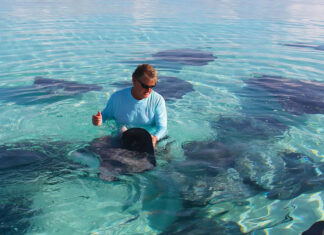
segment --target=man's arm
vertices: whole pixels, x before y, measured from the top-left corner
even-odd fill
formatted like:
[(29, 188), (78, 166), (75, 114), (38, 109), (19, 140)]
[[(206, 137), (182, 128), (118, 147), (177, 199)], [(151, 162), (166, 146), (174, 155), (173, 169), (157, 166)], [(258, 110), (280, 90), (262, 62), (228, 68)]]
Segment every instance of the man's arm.
[(114, 118), (114, 105), (116, 97), (114, 93), (109, 99), (106, 106), (104, 110), (102, 110), (102, 113), (101, 111), (103, 122), (104, 122), (108, 119)]
[(157, 141), (164, 137), (167, 133), (167, 112), (165, 102), (162, 96), (156, 108), (155, 117), (156, 130), (154, 134), (152, 135), (156, 137)]
[(107, 104), (105, 108), (102, 112), (98, 111), (98, 114), (92, 116), (92, 121), (93, 125), (98, 126), (99, 126), (106, 120), (113, 117), (113, 96), (112, 96), (107, 103)]

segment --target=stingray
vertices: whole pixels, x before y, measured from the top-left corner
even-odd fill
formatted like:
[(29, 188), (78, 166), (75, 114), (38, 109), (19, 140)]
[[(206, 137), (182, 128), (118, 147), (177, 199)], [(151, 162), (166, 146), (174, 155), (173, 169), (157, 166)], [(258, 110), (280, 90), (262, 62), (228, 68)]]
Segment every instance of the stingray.
[(168, 61), (162, 60), (158, 58), (151, 57), (151, 55), (146, 55), (144, 58), (140, 57), (134, 57), (130, 60), (121, 61), (121, 63), (125, 64), (131, 67), (136, 67), (140, 64), (147, 63), (151, 64), (151, 65), (159, 70), (167, 71), (171, 71), (174, 73), (179, 73), (184, 65), (181, 64)]
[(71, 149), (75, 149), (74, 143), (63, 141), (57, 141), (45, 140), (41, 141), (35, 140), (28, 140), (30, 141), (25, 141), (1, 145), (0, 148), (0, 172), (0, 176), (6, 177), (8, 175), (16, 175), (20, 177), (20, 171), (25, 172), (24, 178), (27, 179), (32, 178), (39, 175), (40, 172), (44, 172), (48, 173), (53, 172), (54, 175), (62, 173), (63, 171), (59, 172), (55, 170), (64, 168), (67, 171), (77, 169), (84, 169), (83, 165), (70, 161), (67, 157)]
[(31, 207), (33, 201), (25, 195), (23, 196), (18, 196), (16, 195), (9, 199), (5, 198), (7, 199), (2, 198), (0, 205), (0, 234), (26, 234), (31, 226), (30, 220), (32, 217), (37, 216), (41, 212), (38, 210), (36, 210)]
[(194, 210), (190, 209), (192, 210), (187, 210), (180, 212), (177, 219), (173, 224), (166, 228), (164, 232), (160, 233), (160, 235), (179, 235), (188, 234), (203, 235), (207, 234), (228, 235), (241, 235), (245, 234), (240, 231), (241, 227), (236, 223), (232, 221), (221, 221), (223, 220), (208, 217), (204, 214), (199, 212), (199, 210)]
[(320, 191), (324, 188), (324, 176), (319, 172), (323, 172), (324, 168), (324, 164), (315, 162), (310, 158), (303, 154), (289, 151), (282, 151), (271, 157), (271, 160), (267, 160), (258, 154), (250, 154), (247, 152), (243, 153), (244, 157), (239, 161), (235, 161), (235, 168), (240, 174), (244, 178), (245, 182), (253, 187), (257, 187), (266, 192), (267, 198), (272, 199), (288, 200), (296, 197), (304, 193)]
[[(0, 146), (0, 170), (9, 169), (14, 169), (18, 167), (22, 167), (27, 166), (34, 163), (40, 163), (48, 157), (48, 153), (53, 151), (55, 147), (49, 147), (45, 145), (48, 145), (43, 143), (23, 142), (14, 143), (9, 145), (5, 145)], [(47, 150), (49, 152), (46, 154)]]
[(310, 44), (296, 43), (288, 43), (286, 44), (282, 44), (282, 45), (291, 47), (304, 48), (311, 48), (316, 50), (320, 50), (324, 51), (324, 45), (314, 45)]
[(274, 76), (264, 75), (260, 77), (255, 77), (248, 80), (247, 83), (250, 86), (258, 87), (267, 90), (281, 105), (283, 109), (287, 112), (298, 115), (305, 114), (324, 114), (324, 83), (314, 81), (304, 80), (297, 80), (284, 78), (280, 76)]
[(22, 167), (31, 165), (41, 163), (45, 161), (53, 159), (54, 161), (58, 157), (66, 157), (70, 151), (71, 148), (73, 148), (74, 143), (65, 141), (54, 141), (44, 139), (46, 140), (29, 140), (17, 142), (13, 143), (0, 145), (0, 169), (13, 169), (16, 167)]
[(83, 84), (76, 82), (72, 81), (68, 81), (57, 79), (51, 79), (40, 77), (35, 77), (34, 82), (31, 86), (20, 86), (16, 87), (0, 88), (0, 99), (4, 100), (8, 102), (13, 102), (20, 105), (29, 105), (43, 103), (53, 103), (62, 100), (76, 97), (77, 96), (90, 91), (100, 91), (103, 87), (93, 84)]
[(216, 131), (219, 139), (223, 141), (232, 141), (235, 139), (241, 141), (253, 140), (258, 139), (267, 139), (271, 137), (280, 136), (287, 130), (288, 130), (288, 126), (282, 123), (277, 119), (273, 117), (269, 116), (262, 116), (250, 117), (240, 116), (238, 117), (221, 117), (216, 121), (212, 122), (211, 125)]
[(304, 231), (301, 235), (323, 235), (324, 233), (324, 221), (318, 221), (312, 225), (308, 230)]
[(0, 234), (26, 234), (30, 230), (31, 222), (34, 216), (38, 216), (42, 211), (33, 207), (33, 200), (34, 194), (40, 190), (45, 184), (48, 191), (47, 185), (53, 185), (62, 183), (72, 179), (73, 177), (78, 178), (82, 174), (87, 172), (82, 165), (67, 160), (65, 157), (70, 150), (65, 147), (70, 144), (66, 142), (49, 142), (28, 141), (24, 142), (13, 143), (0, 146)]
[(159, 69), (167, 70), (171, 70), (173, 72), (179, 72), (183, 66), (189, 65), (194, 66), (202, 66), (206, 65), (210, 62), (213, 62), (217, 57), (213, 55), (213, 53), (205, 51), (194, 49), (176, 49), (172, 50), (167, 50), (158, 52), (152, 55), (152, 57), (146, 54), (145, 58), (134, 58), (131, 60), (121, 62), (132, 66), (136, 66), (143, 63), (149, 63), (155, 67)]
[[(153, 91), (155, 91), (162, 95), (166, 101), (171, 101), (177, 99), (182, 99), (184, 95), (190, 92), (194, 91), (193, 86), (192, 84), (176, 77), (163, 76), (159, 76), (157, 84)], [(112, 84), (119, 87), (127, 87), (132, 86), (131, 82), (119, 82)]]
[[(249, 148), (238, 145), (233, 145), (229, 146), (217, 141), (204, 141), (200, 142), (192, 142), (183, 146), (185, 156), (186, 160), (177, 164), (175, 168), (176, 178), (182, 181), (180, 186), (185, 199), (195, 205), (218, 202), (224, 200), (235, 200), (239, 197), (244, 198), (264, 191), (269, 199), (278, 199), (285, 200), (294, 198), (304, 193), (320, 191), (324, 188), (324, 175), (319, 172), (324, 172), (324, 163), (319, 162), (315, 162), (304, 154), (286, 151), (279, 152), (276, 158), (272, 158), (269, 166), (265, 164), (264, 160), (261, 156), (249, 157), (255, 155), (249, 153)], [(267, 176), (273, 174), (270, 182), (266, 181)], [(259, 176), (255, 171), (259, 171)]]
[(183, 145), (184, 153), (186, 158), (184, 161), (178, 162), (172, 164), (173, 170), (171, 171), (175, 182), (177, 182), (179, 189), (184, 200), (184, 204), (189, 207), (194, 206), (202, 206), (208, 204), (213, 204), (224, 201), (232, 201), (239, 200), (258, 193), (255, 189), (257, 187), (251, 187), (240, 177), (239, 172), (235, 170), (235, 162), (237, 157), (239, 156), (234, 148), (231, 148), (217, 141), (193, 141)]
[(183, 65), (200, 66), (206, 65), (210, 62), (214, 61), (217, 57), (215, 56), (210, 52), (203, 51), (194, 49), (174, 49), (176, 50), (171, 50), (161, 51), (154, 54), (153, 55), (154, 58), (156, 58), (170, 62), (174, 63), (178, 63)]
[(195, 141), (183, 144), (184, 153), (186, 157), (187, 161), (191, 161), (198, 165), (204, 165), (210, 168), (212, 172), (217, 169), (222, 168), (221, 169), (234, 167), (235, 157), (228, 147), (220, 142), (216, 141), (203, 141), (201, 142)]
[(22, 166), (30, 164), (41, 161), (41, 160), (45, 159), (46, 156), (43, 154), (38, 152), (27, 150), (0, 150), (0, 170), (4, 169), (8, 169)]
[(303, 193), (305, 193), (317, 191), (321, 191), (324, 187), (324, 176), (318, 173), (324, 170), (324, 163), (316, 163), (312, 161), (312, 159), (300, 153), (288, 152), (282, 152), (280, 154), (284, 161), (285, 167), (279, 178), (273, 182), (271, 190), (267, 193), (267, 197), (273, 199), (291, 199), (298, 196)]
[(122, 134), (122, 137), (115, 137), (107, 136), (95, 139), (94, 139), (86, 149), (79, 151), (91, 152), (99, 155), (100, 163), (100, 178), (104, 180), (111, 181), (118, 180), (118, 175), (126, 175), (134, 173), (138, 173), (152, 169), (156, 166), (156, 161), (151, 136), (145, 129), (139, 128), (131, 128)]

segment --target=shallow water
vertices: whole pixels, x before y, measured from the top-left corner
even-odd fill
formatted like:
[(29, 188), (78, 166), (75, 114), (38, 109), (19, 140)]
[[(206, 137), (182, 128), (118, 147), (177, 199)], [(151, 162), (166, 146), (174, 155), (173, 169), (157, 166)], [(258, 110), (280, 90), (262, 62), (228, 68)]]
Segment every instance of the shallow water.
[[(324, 44), (324, 5), (320, 0), (304, 1), (293, 0), (277, 3), (264, 0), (259, 2), (237, 1), (150, 1), (146, 0), (128, 1), (16, 1), (0, 0), (0, 142), (9, 148), (17, 150), (25, 149), (37, 151), (47, 155), (45, 159), (15, 168), (0, 169), (0, 233), (15, 234), (141, 234), (177, 233), (176, 229), (185, 229), (210, 234), (217, 232), (227, 234), (299, 234), (316, 221), (323, 219), (323, 191), (324, 117), (321, 112), (308, 114), (301, 111), (292, 113), (285, 109), (285, 94), (275, 95), (265, 87), (252, 85), (247, 81), (264, 75), (324, 83), (324, 52), (318, 49)], [(160, 76), (176, 77), (192, 84), (194, 90), (167, 102), (169, 139), (160, 144), (161, 149), (168, 141), (172, 143), (169, 154), (161, 151), (157, 154), (158, 166), (150, 172), (121, 177), (119, 182), (104, 182), (98, 178), (98, 159), (73, 154), (74, 150), (81, 148), (93, 139), (116, 132), (116, 125), (111, 121), (98, 128), (92, 126), (89, 117), (105, 106), (107, 99), (118, 87), (112, 84), (127, 82), (136, 66), (141, 63), (152, 63), (158, 70)], [(73, 96), (65, 94), (62, 88), (40, 91), (32, 86), (36, 76), (102, 86), (102, 90), (95, 90)], [(208, 63), (191, 63), (154, 57), (159, 52), (181, 50), (185, 51), (196, 50), (214, 54), (215, 59), (207, 59)], [(192, 141), (206, 149), (190, 149), (200, 161), (188, 159), (185, 148)], [(309, 106), (324, 105), (323, 95), (310, 93), (309, 88), (304, 100), (316, 96), (318, 103), (310, 102)], [(219, 156), (233, 158), (234, 166), (218, 166)], [(294, 88), (282, 82), (280, 89), (290, 94), (295, 92)], [(217, 143), (208, 148), (201, 141)], [(294, 110), (303, 109), (296, 103)], [(249, 183), (242, 183), (244, 178), (249, 178)], [(311, 45), (303, 48), (297, 44)]]

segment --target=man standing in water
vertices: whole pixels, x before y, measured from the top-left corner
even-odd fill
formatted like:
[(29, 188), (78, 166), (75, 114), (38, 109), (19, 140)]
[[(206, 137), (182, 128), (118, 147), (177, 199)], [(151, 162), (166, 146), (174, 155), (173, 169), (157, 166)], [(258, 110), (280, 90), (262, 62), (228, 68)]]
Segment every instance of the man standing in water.
[(150, 64), (143, 64), (138, 66), (132, 75), (132, 79), (133, 87), (123, 89), (112, 94), (105, 108), (102, 112), (99, 111), (97, 115), (93, 115), (92, 118), (93, 125), (98, 126), (102, 124), (102, 122), (108, 119), (115, 119), (118, 124), (132, 127), (155, 126), (156, 130), (151, 135), (154, 148), (158, 140), (159, 140), (165, 136), (167, 132), (167, 115), (165, 101), (161, 95), (152, 90), (155, 86), (157, 82), (157, 72)]

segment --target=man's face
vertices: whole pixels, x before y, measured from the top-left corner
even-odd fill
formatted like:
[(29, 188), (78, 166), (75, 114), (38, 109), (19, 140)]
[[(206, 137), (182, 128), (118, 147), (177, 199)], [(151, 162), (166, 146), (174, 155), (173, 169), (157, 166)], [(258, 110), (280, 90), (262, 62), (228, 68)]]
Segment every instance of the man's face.
[(156, 84), (156, 80), (154, 79), (150, 79), (144, 75), (139, 79), (133, 78), (133, 82), (134, 92), (136, 96), (135, 98), (140, 100), (148, 97), (152, 91), (152, 89)]

